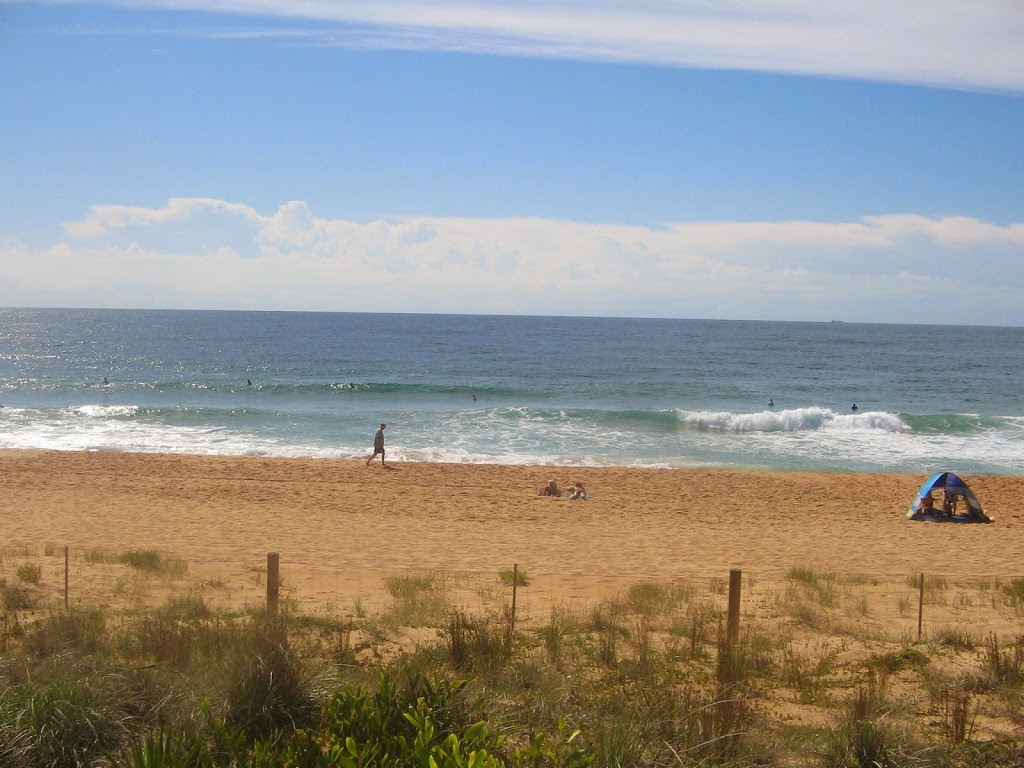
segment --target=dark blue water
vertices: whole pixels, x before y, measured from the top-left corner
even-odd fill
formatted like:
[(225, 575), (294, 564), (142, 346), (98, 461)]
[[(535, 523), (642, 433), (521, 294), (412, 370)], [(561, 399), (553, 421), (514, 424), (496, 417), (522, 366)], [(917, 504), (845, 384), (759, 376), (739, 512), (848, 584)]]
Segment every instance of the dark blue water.
[(0, 309), (0, 447), (251, 455), (346, 457), (366, 454), (378, 423), (388, 421), (389, 454), (398, 460), (663, 466), (711, 466), (913, 472), (1024, 473), (1024, 329), (1013, 328), (588, 318), (173, 311)]

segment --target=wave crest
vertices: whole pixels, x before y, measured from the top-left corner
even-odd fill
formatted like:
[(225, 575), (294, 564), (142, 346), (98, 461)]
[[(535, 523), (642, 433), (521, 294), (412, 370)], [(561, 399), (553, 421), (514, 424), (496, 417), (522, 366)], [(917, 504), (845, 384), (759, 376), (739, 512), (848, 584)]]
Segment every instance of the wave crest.
[(139, 410), (138, 406), (132, 405), (83, 405), (72, 408), (72, 412), (78, 415), (93, 418), (103, 418), (126, 417), (134, 416)]
[(803, 408), (747, 413), (700, 411), (675, 411), (681, 424), (703, 431), (729, 431), (742, 433), (755, 432), (791, 432), (824, 430), (847, 432), (859, 432), (880, 431), (888, 433), (908, 432), (910, 428), (899, 415), (885, 412), (868, 412), (852, 414), (837, 414), (829, 408), (813, 406)]

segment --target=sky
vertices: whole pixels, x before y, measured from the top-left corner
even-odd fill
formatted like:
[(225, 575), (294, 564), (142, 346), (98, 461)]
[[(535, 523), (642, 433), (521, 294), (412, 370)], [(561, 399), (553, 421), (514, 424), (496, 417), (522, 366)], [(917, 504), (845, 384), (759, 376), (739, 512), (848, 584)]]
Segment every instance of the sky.
[(1017, 0), (411, 0), (0, 0), (0, 306), (157, 308), (617, 316), (1024, 326), (1024, 4)]

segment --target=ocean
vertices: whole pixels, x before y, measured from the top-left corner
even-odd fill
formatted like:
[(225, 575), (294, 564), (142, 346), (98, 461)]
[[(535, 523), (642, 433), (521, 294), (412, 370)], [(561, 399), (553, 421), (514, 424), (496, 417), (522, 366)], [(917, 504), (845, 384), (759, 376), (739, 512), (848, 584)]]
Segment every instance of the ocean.
[(386, 421), (388, 460), (399, 461), (919, 473), (1024, 474), (1024, 328), (601, 318), (212, 311), (7, 309), (0, 312), (0, 448), (333, 458), (368, 456), (376, 427)]

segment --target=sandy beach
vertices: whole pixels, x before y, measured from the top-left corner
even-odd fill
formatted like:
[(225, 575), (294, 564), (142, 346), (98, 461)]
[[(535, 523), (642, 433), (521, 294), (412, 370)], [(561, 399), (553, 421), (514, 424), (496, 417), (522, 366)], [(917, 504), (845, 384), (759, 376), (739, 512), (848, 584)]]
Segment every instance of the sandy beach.
[[(115, 453), (0, 451), (0, 496), (3, 500), (4, 544), (15, 547), (51, 546), (121, 550), (155, 549), (187, 560), (260, 561), (272, 550), (287, 560), (355, 570), (424, 569), (495, 571), (515, 564), (531, 573), (588, 576), (619, 580), (723, 576), (733, 567), (760, 578), (777, 578), (793, 565), (856, 574), (902, 575), (920, 572), (950, 576), (1016, 577), (1024, 573), (1024, 476), (965, 477), (995, 524), (985, 525), (910, 522), (903, 514), (924, 477), (910, 475), (758, 472), (392, 463), (386, 468), (351, 460), (247, 458)], [(552, 477), (564, 488), (581, 480), (593, 499), (579, 502), (537, 496), (537, 489)]]

